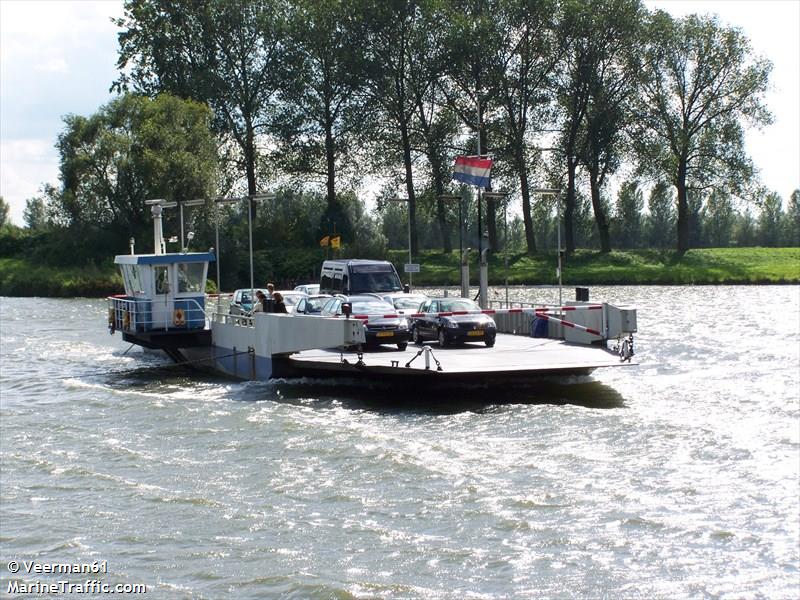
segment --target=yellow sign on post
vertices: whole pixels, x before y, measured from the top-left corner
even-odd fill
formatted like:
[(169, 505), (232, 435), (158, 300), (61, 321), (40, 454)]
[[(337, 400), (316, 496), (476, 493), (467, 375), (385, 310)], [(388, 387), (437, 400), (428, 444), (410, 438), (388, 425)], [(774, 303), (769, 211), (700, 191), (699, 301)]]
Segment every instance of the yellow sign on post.
[(330, 242), (330, 236), (324, 236), (320, 241), (320, 246), (323, 247), (328, 247)]
[(335, 236), (330, 239), (330, 243), (331, 247), (335, 249), (339, 249), (340, 247), (341, 240), (340, 236)]

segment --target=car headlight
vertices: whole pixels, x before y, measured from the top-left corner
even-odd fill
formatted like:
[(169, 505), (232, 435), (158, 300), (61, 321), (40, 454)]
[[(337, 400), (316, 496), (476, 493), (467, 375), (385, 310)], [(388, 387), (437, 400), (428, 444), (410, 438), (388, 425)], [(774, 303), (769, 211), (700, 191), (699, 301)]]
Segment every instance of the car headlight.
[(399, 330), (407, 330), (408, 328), (408, 324), (406, 320), (401, 320), (398, 325), (397, 328)]
[(444, 324), (446, 328), (457, 328), (458, 326), (457, 322), (453, 320), (448, 319), (444, 319)]

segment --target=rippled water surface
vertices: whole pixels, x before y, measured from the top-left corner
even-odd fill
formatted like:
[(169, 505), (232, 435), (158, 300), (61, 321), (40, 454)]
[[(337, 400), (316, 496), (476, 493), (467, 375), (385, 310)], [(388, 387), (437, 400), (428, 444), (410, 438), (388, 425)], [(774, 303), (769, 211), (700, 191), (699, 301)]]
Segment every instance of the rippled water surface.
[(798, 598), (800, 590), (800, 287), (592, 288), (592, 299), (634, 303), (639, 307), (638, 367), (598, 371), (590, 378), (546, 381), (524, 389), (459, 391), (435, 398), (421, 389), (412, 400), (383, 389), (357, 389), (326, 382), (240, 383), (154, 368), (166, 361), (133, 348), (106, 332), (103, 300), (1, 299), (0, 470), (0, 595), (7, 593), (8, 561), (73, 562), (108, 561), (107, 583), (145, 583), (151, 598)]

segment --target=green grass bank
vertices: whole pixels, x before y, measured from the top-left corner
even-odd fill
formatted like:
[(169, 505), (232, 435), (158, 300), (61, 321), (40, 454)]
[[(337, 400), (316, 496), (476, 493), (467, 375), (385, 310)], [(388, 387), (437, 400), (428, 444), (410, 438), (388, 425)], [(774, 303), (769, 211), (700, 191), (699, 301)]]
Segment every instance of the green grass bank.
[[(562, 277), (564, 285), (692, 285), (725, 284), (800, 284), (800, 248), (719, 248), (715, 249), (693, 249), (683, 255), (667, 250), (634, 250), (616, 251), (606, 254), (589, 250), (580, 250), (564, 259)], [(532, 257), (525, 254), (508, 254), (508, 282), (512, 285), (557, 283), (556, 271), (557, 257), (555, 253), (542, 253)], [(457, 256), (428, 251), (414, 261), (421, 263), (421, 272), (414, 275), (415, 285), (459, 285), (460, 277)], [(490, 258), (489, 273), (491, 285), (504, 284), (506, 275), (505, 258), (501, 253)], [(407, 253), (392, 251), (391, 258), (400, 272), (407, 259)], [(472, 282), (477, 282), (476, 253), (473, 253), (470, 271)]]
[[(616, 251), (607, 254), (581, 249), (564, 260), (563, 285), (691, 285), (744, 284), (800, 284), (800, 248), (721, 248), (691, 250), (683, 255), (664, 250), (638, 250)], [(83, 267), (56, 267), (34, 263), (21, 258), (0, 258), (0, 296), (99, 297), (122, 291), (122, 280), (112, 263)], [(509, 254), (507, 272), (505, 266), (505, 257), (501, 253), (490, 258), (490, 285), (503, 285), (507, 276), (510, 285), (556, 284), (556, 254), (544, 253), (532, 257), (524, 254)], [(457, 251), (448, 255), (435, 251), (427, 251), (414, 259), (421, 264), (421, 272), (414, 275), (414, 286), (459, 285), (460, 275)], [(389, 251), (388, 259), (393, 261), (401, 273), (408, 254), (401, 250)], [(471, 257), (471, 277), (473, 285), (477, 284), (478, 271), (475, 251)], [(297, 277), (295, 273), (280, 273), (281, 265), (273, 265), (273, 271), (286, 280)], [(307, 252), (319, 253), (316, 249)]]

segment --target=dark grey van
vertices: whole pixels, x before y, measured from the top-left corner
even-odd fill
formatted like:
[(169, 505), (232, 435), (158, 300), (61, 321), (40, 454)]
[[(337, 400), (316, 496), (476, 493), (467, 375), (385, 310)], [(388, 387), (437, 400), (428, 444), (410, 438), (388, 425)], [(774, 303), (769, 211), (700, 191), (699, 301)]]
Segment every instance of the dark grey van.
[(320, 293), (349, 295), (367, 293), (381, 293), (402, 292), (403, 288), (400, 278), (393, 264), (387, 261), (359, 259), (324, 260), (321, 271), (320, 282)]

